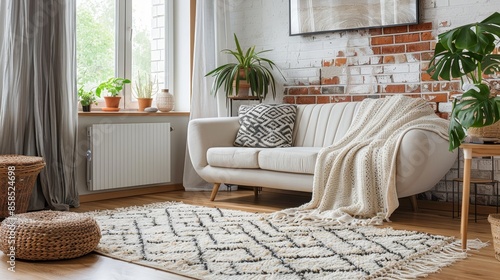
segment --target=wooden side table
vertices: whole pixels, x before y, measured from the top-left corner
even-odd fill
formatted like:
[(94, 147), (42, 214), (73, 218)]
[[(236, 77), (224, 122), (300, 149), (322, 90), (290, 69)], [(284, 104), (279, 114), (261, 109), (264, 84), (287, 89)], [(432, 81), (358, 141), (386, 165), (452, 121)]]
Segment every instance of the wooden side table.
[[(490, 179), (470, 178), (470, 185), (474, 185), (474, 197), (477, 202), (477, 188), (478, 184), (490, 185), (496, 189), (496, 213), (498, 213), (499, 207), (499, 202), (498, 198), (500, 197), (499, 192), (499, 181), (495, 179), (495, 164), (494, 157), (491, 156), (486, 158), (491, 159), (491, 172)], [(458, 166), (458, 174), (457, 178), (452, 179), (453, 186), (452, 187), (452, 218), (455, 219), (455, 188), (457, 188), (457, 193), (460, 193), (460, 185), (463, 184), (463, 176), (460, 175), (461, 166), (460, 163), (460, 153), (457, 153)], [(460, 217), (460, 195), (457, 200), (457, 217)], [(477, 203), (475, 203), (474, 208), (475, 208), (474, 215), (474, 221), (477, 222)]]
[(462, 249), (467, 249), (467, 231), (468, 221), (469, 207), (470, 185), (471, 178), (470, 173), (472, 157), (495, 156), (500, 156), (500, 144), (477, 144), (465, 143), (460, 146), (463, 149), (464, 159), (463, 188), (462, 193), (462, 203), (461, 224), (461, 228), (460, 230), (462, 242)]
[(229, 116), (232, 117), (232, 106), (233, 100), (238, 100), (255, 101), (259, 101), (259, 104), (261, 101), (258, 96), (254, 96), (250, 95), (248, 96), (241, 97), (235, 96), (230, 96), (228, 102), (229, 100)]

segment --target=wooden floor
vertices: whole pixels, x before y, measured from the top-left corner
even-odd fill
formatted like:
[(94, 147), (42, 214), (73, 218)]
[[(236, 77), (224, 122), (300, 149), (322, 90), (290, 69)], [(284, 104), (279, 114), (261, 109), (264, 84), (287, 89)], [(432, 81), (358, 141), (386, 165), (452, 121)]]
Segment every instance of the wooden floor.
[[(131, 279), (187, 279), (177, 275), (113, 259), (93, 253), (76, 259), (61, 261), (39, 262), (31, 262), (16, 260), (15, 273), (8, 271), (9, 264), (7, 256), (0, 252), (0, 279), (54, 280), (65, 279), (75, 280), (86, 279), (98, 280), (103, 279), (109, 280), (114, 279), (126, 280)], [(185, 203), (256, 212), (270, 212), (285, 208), (298, 206), (310, 200), (309, 194), (287, 194), (264, 191), (258, 198), (254, 198), (253, 191), (244, 190), (229, 192), (220, 192), (214, 202), (209, 201), (210, 192), (190, 192), (178, 191), (149, 195), (144, 195), (135, 197), (83, 203), (80, 207), (71, 211), (83, 212), (101, 209), (108, 209), (166, 201), (181, 201)], [(417, 213), (412, 212), (408, 202), (403, 198), (400, 208), (391, 216), (392, 222), (385, 225), (398, 229), (414, 230), (450, 236), (459, 236), (460, 220), (451, 218), (451, 213), (421, 210)], [(477, 252), (470, 252), (470, 257), (451, 266), (443, 269), (440, 273), (432, 274), (426, 279), (500, 279), (500, 262), (495, 259), (493, 246), (491, 245)], [(471, 219), (469, 223), (469, 238), (478, 238), (483, 241), (491, 241), (492, 237), (489, 223), (483, 217), (476, 223)]]

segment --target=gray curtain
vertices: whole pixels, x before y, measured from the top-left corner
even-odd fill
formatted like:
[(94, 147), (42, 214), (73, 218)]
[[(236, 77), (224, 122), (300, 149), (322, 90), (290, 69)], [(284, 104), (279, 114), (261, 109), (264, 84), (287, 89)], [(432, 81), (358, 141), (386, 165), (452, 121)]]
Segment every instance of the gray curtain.
[(48, 208), (56, 210), (67, 210), (71, 206), (79, 206), (75, 172), (77, 120), (75, 28), (76, 20), (75, 1), (59, 0), (0, 0), (0, 66), (2, 74), (0, 81), (0, 154), (17, 154), (42, 156), (47, 164), (41, 172), (30, 202), (30, 210)]

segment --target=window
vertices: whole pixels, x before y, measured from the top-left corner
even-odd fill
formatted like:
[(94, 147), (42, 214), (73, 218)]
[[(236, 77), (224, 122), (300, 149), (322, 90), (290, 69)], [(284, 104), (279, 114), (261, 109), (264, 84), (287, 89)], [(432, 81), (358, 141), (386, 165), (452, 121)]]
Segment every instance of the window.
[[(132, 90), (134, 81), (138, 74), (143, 75), (149, 75), (158, 82), (158, 89), (168, 88), (168, 72), (170, 60), (168, 55), (171, 48), (167, 47), (169, 43), (168, 36), (168, 19), (169, 4), (173, 1), (159, 0), (77, 0), (77, 73), (78, 87), (82, 86), (87, 90), (93, 89), (102, 82), (112, 77), (124, 77), (132, 80), (132, 85), (127, 85), (122, 93), (123, 97), (121, 107), (127, 109), (137, 109), (137, 103)], [(103, 106), (101, 99), (99, 107)]]

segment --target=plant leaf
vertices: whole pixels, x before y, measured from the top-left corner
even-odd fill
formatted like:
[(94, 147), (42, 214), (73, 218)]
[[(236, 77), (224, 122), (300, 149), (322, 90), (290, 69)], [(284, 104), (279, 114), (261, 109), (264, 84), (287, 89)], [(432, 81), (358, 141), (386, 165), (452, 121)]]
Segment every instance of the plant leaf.
[(237, 51), (240, 57), (244, 56), (243, 55), (243, 53), (237, 37), (235, 33), (234, 34), (233, 33), (235, 42), (237, 50)]
[(467, 74), (474, 71), (477, 66), (477, 62), (482, 60), (482, 57), (480, 55), (467, 51), (458, 51), (454, 53), (449, 51), (446, 51), (439, 53), (431, 63), (431, 65), (427, 71), (431, 75), (434, 80), (438, 80), (438, 76), (446, 80), (450, 80), (450, 78), (457, 78)]
[(488, 74), (495, 74), (495, 72), (500, 72), (500, 55), (498, 54), (492, 54), (485, 56), (482, 61), (483, 73)]
[(462, 99), (458, 104), (456, 100), (454, 102), (449, 125), (450, 151), (458, 147), (465, 138), (465, 131), (471, 127), (483, 127), (494, 123), (500, 120), (500, 98), (490, 96), (490, 92), (488, 86), (484, 84), (477, 84), (476, 86), (479, 91), (473, 88), (469, 90), (462, 95)]
[[(430, 62), (428, 72), (435, 80), (461, 77), (467, 75), (476, 83), (480, 83), (482, 79), (482, 63), (486, 56), (491, 54), (494, 50), (496, 46), (496, 41), (500, 35), (500, 13), (496, 12), (479, 23), (468, 24), (453, 29), (439, 35), (434, 54)], [(496, 62), (491, 60), (486, 60), (486, 68), (493, 67), (488, 70), (490, 75), (495, 67)], [(449, 60), (453, 62), (445, 62)]]
[(494, 13), (482, 21), (480, 22), (483, 23), (489, 23), (497, 25), (500, 25), (500, 13), (496, 12)]
[(497, 105), (494, 98), (490, 96), (490, 92), (488, 86), (484, 84), (480, 84), (475, 86), (479, 89), (479, 92), (474, 89), (469, 90), (463, 94), (460, 109), (463, 109), (458, 113), (463, 113), (466, 117), (461, 120), (461, 122), (466, 128), (471, 127), (481, 127), (486, 125), (490, 125), (498, 120), (498, 110)]
[(478, 39), (477, 38), (476, 33), (469, 28), (462, 28), (464, 29), (459, 29), (457, 33), (456, 34), (455, 41), (456, 47), (463, 50), (466, 49), (470, 49), (474, 48), (477, 43)]

